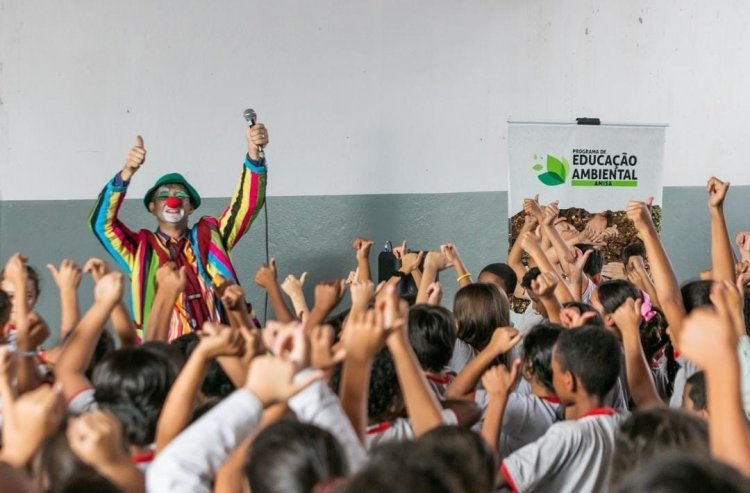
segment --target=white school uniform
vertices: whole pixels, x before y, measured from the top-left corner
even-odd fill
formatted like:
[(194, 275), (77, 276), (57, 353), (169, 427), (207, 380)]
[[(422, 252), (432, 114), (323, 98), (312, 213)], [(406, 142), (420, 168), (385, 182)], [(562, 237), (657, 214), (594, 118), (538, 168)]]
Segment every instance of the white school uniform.
[[(400, 417), (390, 421), (369, 426), (366, 431), (365, 444), (367, 451), (375, 447), (384, 443), (405, 441), (415, 439), (414, 431), (409, 419)], [(443, 425), (447, 425), (458, 426), (458, 421), (456, 414), (452, 411), (448, 409), (441, 410)]]
[(623, 417), (612, 408), (598, 408), (577, 420), (563, 421), (552, 425), (543, 437), (521, 448), (503, 460), (501, 467), (501, 471), (511, 490), (515, 492), (569, 492), (581, 493), (606, 491), (609, 483), (609, 465), (614, 449), (615, 434)]

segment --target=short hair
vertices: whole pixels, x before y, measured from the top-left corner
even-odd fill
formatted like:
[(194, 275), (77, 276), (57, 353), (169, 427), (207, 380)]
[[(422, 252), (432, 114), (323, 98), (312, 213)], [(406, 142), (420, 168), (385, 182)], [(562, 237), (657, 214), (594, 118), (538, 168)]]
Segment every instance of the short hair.
[(484, 349), (489, 342), (496, 328), (510, 325), (510, 306), (507, 296), (494, 285), (486, 283), (473, 283), (460, 288), (455, 296), (453, 310), (458, 326), (458, 337), (479, 351)]
[(692, 453), (705, 455), (709, 454), (708, 430), (706, 422), (684, 411), (666, 408), (651, 408), (634, 412), (622, 423), (615, 439), (615, 448), (612, 459), (610, 480), (612, 485), (616, 485), (631, 472), (661, 456), (674, 452), (685, 450)]
[(506, 293), (510, 295), (514, 292), (518, 282), (517, 276), (514, 270), (508, 265), (504, 263), (494, 263), (486, 265), (480, 272), (480, 275), (486, 272), (494, 275), (502, 279)]
[(528, 291), (532, 290), (531, 289), (531, 285), (532, 281), (536, 280), (539, 275), (541, 275), (541, 270), (537, 267), (532, 267), (525, 273), (522, 279), (521, 283), (522, 287)]
[[(494, 453), (480, 435), (469, 429), (456, 426), (442, 425), (431, 430), (418, 439), (418, 446), (422, 449), (424, 454), (432, 455), (443, 463), (444, 468), (456, 478), (464, 491), (469, 492), (489, 492), (494, 490), (497, 469), (497, 464)], [(460, 461), (456, 461), (456, 457), (461, 457)]]
[(363, 468), (349, 479), (342, 489), (337, 490), (341, 493), (378, 493), (384, 491), (391, 493), (451, 493), (464, 492), (459, 483), (458, 479), (454, 477), (437, 456), (432, 454), (426, 454), (417, 441), (390, 443), (377, 447), (373, 450), (369, 460)]
[(154, 442), (157, 423), (168, 392), (177, 375), (174, 365), (162, 354), (142, 347), (121, 349), (111, 353), (95, 368), (92, 379), (95, 390), (95, 399), (100, 407), (113, 413), (122, 424), (129, 441), (134, 445), (146, 446)]
[[(222, 368), (214, 358), (209, 363), (207, 367), (206, 375), (201, 386), (201, 391), (204, 396), (222, 399), (229, 396), (236, 388)], [(170, 344), (179, 349), (183, 355), (184, 359), (188, 359), (200, 342), (196, 332), (192, 332), (174, 339)]]
[(523, 341), (523, 358), (526, 363), (533, 374), (544, 387), (548, 390), (554, 392), (553, 381), (553, 373), (551, 365), (552, 351), (555, 344), (560, 334), (564, 329), (560, 326), (556, 324), (546, 323), (535, 325), (526, 335)]
[(586, 320), (586, 325), (591, 325), (604, 326), (604, 322), (601, 316), (596, 309), (592, 306), (590, 304), (576, 301), (571, 301), (563, 303), (563, 308), (576, 308), (582, 316), (585, 313), (594, 313), (594, 316)]
[(635, 471), (615, 489), (615, 493), (639, 493), (643, 492), (658, 493), (681, 493), (687, 491), (699, 491), (707, 493), (750, 493), (750, 485), (745, 477), (735, 469), (724, 463), (714, 459), (708, 454), (701, 456), (682, 454), (675, 454), (662, 458), (657, 457), (650, 463)]
[(444, 307), (421, 304), (413, 306), (409, 311), (408, 320), (408, 334), (410, 343), (413, 348), (423, 370), (435, 372), (440, 372), (450, 362), (457, 337), (456, 333), (455, 320), (452, 313)]
[(707, 397), (706, 390), (705, 375), (703, 371), (699, 371), (690, 376), (686, 381), (686, 385), (690, 385), (690, 389), (688, 395), (693, 403), (695, 410), (702, 411), (707, 409)]
[[(32, 284), (34, 288), (35, 292), (35, 299), (38, 299), (41, 293), (41, 281), (40, 276), (37, 270), (32, 266), (26, 263), (26, 272), (27, 278)], [(3, 268), (0, 272), (0, 280), (5, 279), (5, 269)]]
[(581, 327), (563, 331), (559, 336), (555, 345), (556, 357), (563, 371), (569, 371), (574, 374), (588, 394), (601, 398), (605, 397), (615, 384), (620, 374), (621, 349), (616, 337), (609, 331), (599, 326), (585, 325)]
[(636, 256), (645, 257), (646, 254), (645, 247), (642, 242), (638, 241), (629, 244), (623, 247), (622, 254), (622, 259), (626, 266), (630, 258)]
[(701, 306), (713, 305), (710, 299), (710, 293), (713, 281), (707, 280), (695, 280), (686, 282), (681, 288), (681, 293), (685, 310), (689, 314), (694, 309)]
[(581, 243), (574, 245), (583, 253), (592, 250), (592, 252), (583, 267), (583, 272), (590, 277), (600, 274), (603, 268), (603, 256), (601, 251), (595, 249), (592, 245)]
[(254, 440), (247, 459), (246, 474), (252, 491), (260, 493), (307, 493), (315, 490), (315, 486), (339, 478), (344, 478), (348, 472), (347, 460), (341, 446), (331, 433), (316, 426), (287, 419), (284, 419), (266, 427)]

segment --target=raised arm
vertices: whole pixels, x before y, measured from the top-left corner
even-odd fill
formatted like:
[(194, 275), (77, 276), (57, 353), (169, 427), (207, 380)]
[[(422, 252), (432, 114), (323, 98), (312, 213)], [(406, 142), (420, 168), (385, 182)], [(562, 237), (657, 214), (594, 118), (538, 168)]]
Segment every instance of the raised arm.
[(521, 360), (515, 360), (509, 372), (503, 365), (498, 365), (486, 371), (481, 379), (488, 396), (488, 405), (484, 421), (482, 425), (481, 434), (489, 446), (491, 450), (498, 450), (498, 443), (505, 409), (509, 395), (516, 382), (518, 377)]
[(538, 223), (537, 219), (533, 215), (526, 214), (524, 223), (515, 242), (513, 244), (507, 258), (508, 264), (514, 271), (519, 281), (514, 296), (521, 298), (525, 297), (520, 281), (526, 273), (526, 269), (522, 262), (523, 250), (520, 239), (524, 233), (534, 231)]
[(362, 282), (372, 281), (371, 268), (369, 258), (371, 248), (374, 242), (371, 240), (366, 239), (362, 237), (357, 237), (353, 242), (352, 247), (356, 253), (358, 280)]
[(229, 327), (223, 327), (210, 323), (206, 323), (203, 328), (201, 339), (178, 376), (167, 395), (157, 426), (155, 446), (157, 454), (189, 424), (192, 417), (195, 402), (209, 365), (214, 358), (221, 356), (234, 356), (244, 350), (244, 340), (240, 332)]
[(625, 357), (626, 377), (631, 396), (638, 408), (655, 407), (665, 406), (657, 392), (642, 346), (640, 335), (640, 327), (642, 319), (641, 312), (642, 301), (629, 298), (613, 313), (614, 322), (622, 335)]
[(54, 369), (56, 378), (62, 385), (66, 399), (70, 399), (82, 390), (92, 386), (85, 376), (85, 372), (91, 360), (94, 350), (104, 328), (105, 323), (111, 312), (122, 296), (123, 284), (123, 275), (117, 271), (106, 275), (97, 282), (94, 291), (94, 303), (79, 322), (77, 326), (65, 343)]
[(105, 249), (115, 260), (123, 271), (130, 276), (137, 245), (137, 235), (123, 224), (118, 218), (118, 214), (126, 193), (130, 180), (145, 161), (146, 153), (142, 136), (137, 136), (136, 145), (130, 150), (123, 169), (111, 180), (107, 183), (99, 196), (89, 217), (89, 225), (94, 234)]
[[(138, 335), (127, 308), (122, 298), (113, 309), (111, 315), (112, 327), (120, 340), (121, 347), (135, 347), (139, 342)], [(85, 273), (91, 274), (96, 283), (105, 275), (109, 273), (109, 267), (106, 261), (98, 258), (92, 257), (84, 264), (83, 271)]]
[(629, 202), (626, 209), (628, 218), (632, 220), (643, 241), (650, 264), (659, 303), (669, 324), (673, 342), (678, 349), (681, 332), (682, 322), (685, 316), (685, 311), (678, 283), (669, 259), (654, 226), (650, 211), (651, 198), (648, 203), (633, 201)]
[(260, 154), (258, 147), (267, 145), (269, 141), (267, 131), (263, 124), (259, 123), (247, 128), (247, 135), (248, 152), (244, 162), (240, 179), (229, 205), (218, 219), (219, 230), (223, 243), (227, 250), (231, 250), (249, 228), (262, 208), (265, 201), (266, 181), (266, 171), (265, 160)]
[(267, 293), (276, 318), (280, 322), (285, 323), (289, 323), (295, 318), (289, 310), (284, 300), (281, 288), (278, 282), (276, 263), (275, 259), (271, 258), (268, 264), (264, 263), (256, 270), (255, 279), (256, 284), (264, 289)]
[(65, 339), (66, 335), (74, 328), (80, 317), (80, 313), (78, 301), (78, 294), (77, 290), (81, 280), (82, 272), (80, 268), (71, 259), (64, 259), (61, 263), (59, 269), (50, 263), (47, 266), (59, 291), (61, 306), (60, 339)]
[(508, 327), (496, 328), (489, 343), (476, 357), (471, 360), (449, 385), (444, 396), (448, 399), (468, 399), (474, 391), (481, 377), (494, 361), (497, 357), (506, 353), (521, 341), (522, 335), (515, 329)]
[(459, 254), (458, 250), (453, 243), (442, 244), (440, 248), (441, 252), (454, 268), (456, 273), (456, 279), (460, 287), (462, 287), (472, 283), (471, 274), (467, 269)]
[(570, 290), (566, 282), (560, 277), (555, 269), (546, 256), (540, 244), (539, 239), (534, 233), (529, 232), (520, 237), (521, 246), (532, 258), (537, 264), (542, 273), (549, 273), (553, 275), (557, 278), (557, 285), (555, 289), (555, 294), (558, 300), (563, 303), (574, 300)]
[(731, 465), (746, 475), (750, 474), (750, 428), (743, 412), (740, 391), (740, 370), (737, 352), (738, 337), (731, 312), (726, 299), (726, 286), (722, 283), (716, 283), (712, 286), (711, 299), (715, 308), (701, 307), (696, 309), (685, 319), (683, 341), (681, 348), (686, 357), (705, 371), (707, 389), (710, 447), (714, 457)]
[(162, 341), (166, 342), (169, 336), (169, 330), (173, 311), (177, 298), (184, 289), (186, 280), (184, 266), (178, 270), (174, 264), (170, 262), (159, 267), (156, 273), (156, 292), (147, 324), (145, 336), (146, 341)]
[(730, 184), (729, 182), (723, 182), (715, 177), (711, 177), (707, 183), (708, 203), (711, 227), (711, 244), (712, 276), (714, 281), (735, 281), (736, 277), (733, 253), (725, 219), (723, 206)]

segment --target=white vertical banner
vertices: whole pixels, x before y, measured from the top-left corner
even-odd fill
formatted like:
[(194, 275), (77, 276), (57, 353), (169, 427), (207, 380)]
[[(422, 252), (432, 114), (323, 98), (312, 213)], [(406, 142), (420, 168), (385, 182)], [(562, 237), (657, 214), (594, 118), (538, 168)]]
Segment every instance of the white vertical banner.
[(657, 228), (660, 229), (663, 181), (663, 160), (666, 125), (590, 125), (510, 122), (509, 127), (509, 186), (508, 201), (509, 231), (512, 244), (523, 222), (523, 200), (538, 195), (541, 205), (559, 200), (560, 213), (564, 237), (574, 239), (585, 230), (607, 228), (606, 241), (596, 247), (603, 250), (605, 261), (619, 261), (624, 247), (636, 240), (636, 234), (624, 211), (628, 201), (653, 198), (652, 214)]
[(592, 213), (624, 210), (628, 200), (654, 198), (654, 205), (662, 206), (663, 155), (664, 151), (665, 125), (597, 125), (509, 123), (509, 217), (522, 210), (523, 199), (538, 194), (541, 204), (559, 200), (561, 209), (573, 207), (584, 209)]

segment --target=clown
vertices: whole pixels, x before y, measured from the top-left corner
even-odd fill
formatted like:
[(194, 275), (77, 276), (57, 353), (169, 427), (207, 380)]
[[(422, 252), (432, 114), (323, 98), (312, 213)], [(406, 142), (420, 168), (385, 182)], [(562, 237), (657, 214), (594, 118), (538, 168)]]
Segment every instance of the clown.
[(200, 196), (194, 187), (179, 173), (170, 173), (160, 177), (144, 196), (144, 205), (157, 221), (157, 230), (131, 230), (118, 219), (118, 213), (132, 178), (145, 161), (146, 152), (142, 137), (138, 136), (134, 147), (130, 150), (124, 168), (108, 182), (99, 196), (89, 218), (90, 227), (97, 238), (131, 280), (131, 313), (137, 328), (144, 334), (156, 291), (155, 280), (157, 269), (169, 261), (185, 270), (185, 288), (174, 306), (168, 336), (169, 340), (201, 328), (205, 321), (221, 321), (221, 303), (214, 288), (222, 277), (237, 283), (237, 277), (229, 257), (229, 252), (249, 228), (264, 204), (266, 180), (266, 169), (261, 150), (269, 142), (267, 131), (263, 124), (255, 124), (247, 130), (248, 151), (243, 164), (239, 183), (229, 205), (219, 217), (203, 216), (191, 227), (188, 222), (191, 214), (202, 205)]

